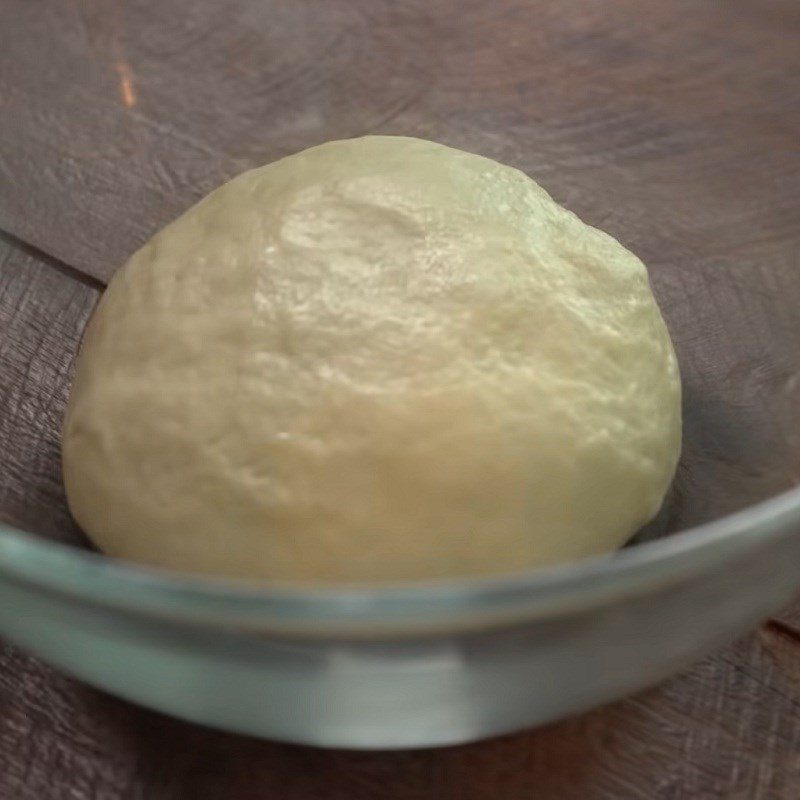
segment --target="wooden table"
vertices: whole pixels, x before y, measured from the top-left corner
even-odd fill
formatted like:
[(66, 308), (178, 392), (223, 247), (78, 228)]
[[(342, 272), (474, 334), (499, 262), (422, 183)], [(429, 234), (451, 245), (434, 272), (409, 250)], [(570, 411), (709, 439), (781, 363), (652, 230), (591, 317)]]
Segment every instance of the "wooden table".
[[(83, 543), (65, 507), (59, 474), (58, 433), (73, 355), (92, 305), (117, 266), (154, 231), (217, 184), (243, 169), (328, 139), (376, 132), (418, 134), (519, 165), (588, 221), (609, 231), (645, 259), (679, 352), (686, 389), (685, 451), (674, 494), (660, 522), (666, 532), (707, 520), (800, 483), (800, 8), (793, 0), (698, 2), (453, 0), (0, 0), (0, 406), (0, 513), (5, 521), (63, 541)], [(800, 797), (800, 611), (789, 609), (748, 637), (654, 690), (561, 724), (488, 742), (438, 751), (352, 753), (286, 746), (218, 733), (133, 707), (65, 677), (6, 644), (0, 656), (0, 799), (139, 798), (143, 800), (279, 798), (481, 798), (486, 800), (600, 798), (787, 798)]]

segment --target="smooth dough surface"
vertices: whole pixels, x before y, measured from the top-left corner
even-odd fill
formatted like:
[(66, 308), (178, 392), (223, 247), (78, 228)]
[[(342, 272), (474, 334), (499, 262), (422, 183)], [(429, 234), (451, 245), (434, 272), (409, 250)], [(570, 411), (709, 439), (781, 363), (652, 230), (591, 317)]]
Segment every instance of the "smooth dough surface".
[(63, 453), (67, 497), (74, 516), (100, 548), (113, 555), (172, 568), (246, 578), (324, 582), (381, 582), (515, 571), (613, 550), (657, 512), (674, 473), (680, 445), (680, 382), (674, 352), (641, 262), (611, 237), (583, 223), (523, 173), (485, 158), (433, 143), (402, 137), (369, 137), (325, 144), (241, 175), (218, 189), (156, 235), (115, 276), (87, 327), (64, 428)]

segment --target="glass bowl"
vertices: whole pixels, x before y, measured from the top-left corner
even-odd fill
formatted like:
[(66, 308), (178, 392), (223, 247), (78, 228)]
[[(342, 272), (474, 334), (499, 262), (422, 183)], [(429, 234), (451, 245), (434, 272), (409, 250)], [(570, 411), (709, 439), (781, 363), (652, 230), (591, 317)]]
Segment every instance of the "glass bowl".
[(337, 747), (390, 748), (443, 745), (474, 740), (544, 722), (597, 705), (657, 682), (760, 620), (789, 599), (800, 580), (800, 490), (795, 489), (714, 522), (580, 563), (513, 576), (388, 587), (316, 590), (238, 584), (142, 568), (0, 527), (0, 632), (73, 675), (117, 695), (179, 717), (233, 731), (287, 741)]

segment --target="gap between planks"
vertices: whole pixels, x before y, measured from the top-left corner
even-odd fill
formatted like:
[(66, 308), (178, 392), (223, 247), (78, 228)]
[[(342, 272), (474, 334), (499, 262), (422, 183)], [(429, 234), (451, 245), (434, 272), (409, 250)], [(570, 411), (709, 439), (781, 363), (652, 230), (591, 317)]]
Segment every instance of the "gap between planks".
[(36, 246), (24, 240), (4, 229), (0, 228), (0, 240), (12, 248), (22, 252), (49, 267), (89, 287), (101, 292), (107, 287), (105, 282), (59, 259)]

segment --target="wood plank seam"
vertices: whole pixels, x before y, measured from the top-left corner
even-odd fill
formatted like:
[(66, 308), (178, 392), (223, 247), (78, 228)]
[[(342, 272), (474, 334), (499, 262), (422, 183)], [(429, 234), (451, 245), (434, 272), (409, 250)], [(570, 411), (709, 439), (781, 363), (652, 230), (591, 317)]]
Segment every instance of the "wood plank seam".
[(25, 254), (47, 266), (84, 285), (102, 292), (107, 287), (105, 282), (83, 271), (79, 268), (63, 261), (4, 229), (0, 228), (0, 240), (12, 248)]

